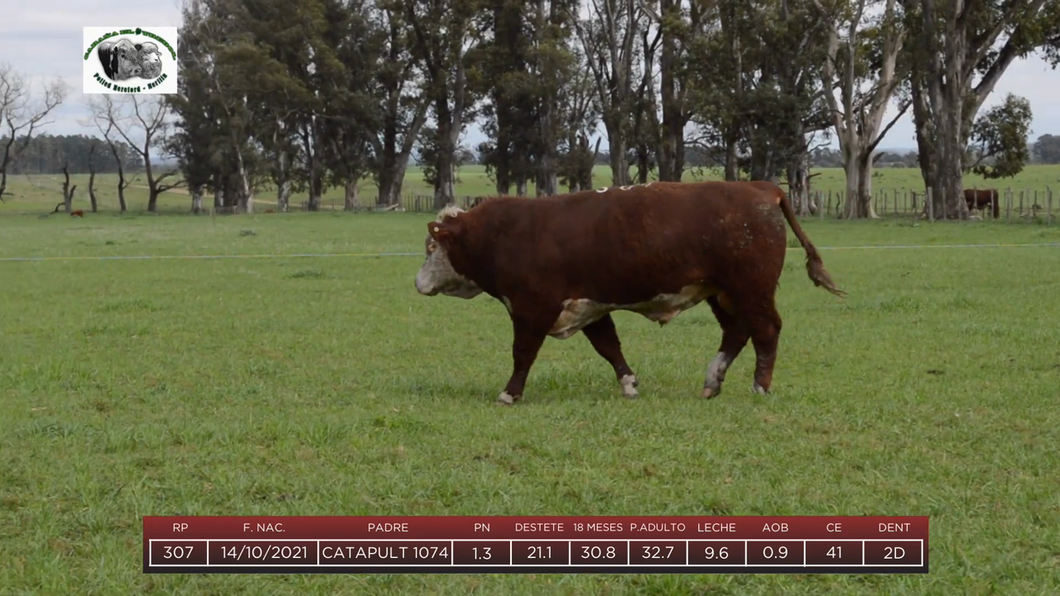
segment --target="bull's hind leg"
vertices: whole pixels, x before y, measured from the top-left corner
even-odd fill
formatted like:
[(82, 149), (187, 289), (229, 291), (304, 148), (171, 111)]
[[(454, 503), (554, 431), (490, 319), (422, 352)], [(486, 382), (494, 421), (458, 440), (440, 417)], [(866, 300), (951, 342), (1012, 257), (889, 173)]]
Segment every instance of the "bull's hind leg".
[(720, 395), (725, 376), (728, 368), (744, 348), (750, 338), (750, 334), (745, 325), (731, 310), (732, 306), (728, 299), (722, 304), (718, 296), (712, 296), (706, 299), (722, 329), (722, 339), (719, 351), (708, 366), (702, 396), (708, 399)]
[(611, 315), (607, 314), (602, 318), (584, 328), (583, 332), (589, 340), (597, 352), (612, 366), (626, 397), (634, 398), (638, 396), (636, 378), (626, 361), (621, 350), (621, 344)]
[(766, 303), (749, 314), (748, 323), (751, 333), (751, 340), (757, 354), (753, 388), (755, 393), (764, 394), (769, 393), (777, 354), (777, 350), (782, 323), (781, 318), (775, 307), (775, 302), (771, 299)]

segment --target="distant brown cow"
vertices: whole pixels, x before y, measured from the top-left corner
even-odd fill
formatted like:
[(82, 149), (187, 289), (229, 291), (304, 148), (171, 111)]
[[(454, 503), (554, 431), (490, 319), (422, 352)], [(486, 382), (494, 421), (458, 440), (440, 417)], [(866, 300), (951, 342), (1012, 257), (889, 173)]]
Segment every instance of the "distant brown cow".
[(978, 209), (984, 210), (990, 206), (995, 219), (999, 218), (999, 207), (998, 194), (996, 189), (964, 189), (964, 198), (969, 210)]
[(84, 214), (83, 210), (75, 210), (70, 213), (71, 217), (76, 217), (83, 218)]
[(522, 396), (527, 375), (547, 335), (563, 340), (582, 330), (598, 353), (611, 364), (626, 396), (637, 397), (637, 379), (624, 358), (611, 312), (621, 310), (636, 312), (662, 325), (705, 299), (711, 307), (723, 330), (719, 352), (708, 366), (702, 396), (708, 398), (719, 395), (726, 371), (750, 339), (757, 354), (753, 390), (766, 394), (770, 389), (781, 324), (774, 300), (787, 249), (785, 218), (806, 251), (808, 276), (814, 283), (841, 297), (817, 252), (797, 221), (785, 193), (771, 183), (706, 182), (698, 183), (655, 183), (643, 186), (604, 189), (551, 197), (489, 199), (468, 211), (450, 205), (427, 227), (426, 259), (416, 278), (416, 290), (425, 295), (442, 294), (470, 299), (484, 292), (504, 303), (514, 324), (513, 372), (497, 402), (510, 405)]

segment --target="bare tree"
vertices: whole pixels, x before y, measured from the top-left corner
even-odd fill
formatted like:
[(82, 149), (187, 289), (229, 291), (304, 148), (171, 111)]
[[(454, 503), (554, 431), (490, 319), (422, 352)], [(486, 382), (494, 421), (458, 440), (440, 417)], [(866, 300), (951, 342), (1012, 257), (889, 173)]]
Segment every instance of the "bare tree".
[[(121, 143), (115, 130), (115, 123), (105, 116), (107, 110), (102, 106), (111, 100), (109, 95), (103, 95), (98, 97), (107, 99), (89, 99), (88, 103), (92, 113), (91, 125), (95, 126), (101, 133), (117, 166), (118, 180), (117, 184), (119, 207), (121, 213), (126, 213), (127, 207), (124, 191), (132, 182), (125, 177), (125, 156), (122, 150)], [(89, 126), (90, 122), (82, 121), (82, 125)]]
[[(906, 32), (896, 11), (896, 0), (885, 0), (884, 12), (875, 30), (866, 31), (863, 17), (870, 0), (853, 0), (849, 3), (841, 1), (828, 8), (819, 0), (814, 1), (822, 17), (836, 24), (829, 30), (828, 49), (822, 76), (827, 100), (843, 156), (846, 181), (846, 197), (844, 212), (846, 218), (875, 217), (871, 197), (872, 154), (879, 143), (910, 106), (904, 101), (894, 116), (884, 127), (883, 119), (891, 98), (904, 78), (898, 67), (898, 59)], [(868, 53), (878, 53), (874, 59), (879, 61), (877, 78), (867, 90), (861, 89), (867, 69), (863, 63)], [(871, 32), (877, 47), (874, 52), (859, 37), (859, 33)], [(840, 32), (842, 20), (846, 20), (846, 37), (840, 41)], [(838, 102), (834, 93), (837, 86), (841, 94)], [(850, 15), (838, 16), (849, 9)]]
[(3, 132), (0, 137), (0, 200), (3, 200), (7, 185), (8, 167), (26, 147), (29, 143), (35, 130), (50, 123), (47, 119), (50, 113), (62, 103), (66, 96), (66, 85), (60, 78), (43, 86), (43, 96), (36, 99), (26, 79), (9, 65), (0, 63), (0, 128)]
[(169, 126), (167, 116), (169, 112), (168, 104), (159, 96), (143, 96), (132, 94), (117, 100), (112, 95), (106, 94), (98, 101), (92, 101), (96, 122), (105, 121), (112, 131), (135, 151), (143, 162), (149, 193), (148, 212), (157, 212), (157, 198), (162, 193), (184, 185), (183, 179), (176, 179), (172, 182), (164, 182), (172, 176), (179, 176), (179, 168), (157, 174), (152, 160), (152, 150), (162, 148)]
[(94, 185), (96, 175), (95, 154), (99, 144), (92, 143), (89, 152), (88, 159), (90, 174), (88, 186), (88, 190), (92, 212), (95, 213), (98, 209), (98, 203)]

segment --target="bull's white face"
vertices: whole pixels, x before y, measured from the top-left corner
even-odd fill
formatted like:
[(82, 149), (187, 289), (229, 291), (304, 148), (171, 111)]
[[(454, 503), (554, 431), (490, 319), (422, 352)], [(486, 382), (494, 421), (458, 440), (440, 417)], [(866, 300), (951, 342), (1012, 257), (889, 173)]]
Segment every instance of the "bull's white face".
[[(449, 259), (444, 243), (451, 238), (452, 227), (442, 222), (433, 222), (429, 228), (430, 232), (425, 242), (426, 259), (416, 277), (415, 285), (418, 292), (424, 295), (431, 296), (439, 294), (467, 299), (474, 298), (484, 291), (474, 283), (455, 271)], [(444, 219), (445, 211), (438, 219)]]

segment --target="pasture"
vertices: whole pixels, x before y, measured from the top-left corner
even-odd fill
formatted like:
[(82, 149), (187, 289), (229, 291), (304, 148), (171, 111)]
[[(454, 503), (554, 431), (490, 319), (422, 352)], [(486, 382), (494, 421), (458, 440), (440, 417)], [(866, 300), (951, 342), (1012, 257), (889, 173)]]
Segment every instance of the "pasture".
[[(566, 341), (548, 340), (530, 376), (524, 400), (510, 409), (492, 404), (509, 375), (511, 328), (503, 306), (483, 296), (471, 301), (418, 296), (412, 283), (423, 258), (372, 254), (422, 252), (427, 214), (336, 213), (210, 217), (97, 214), (37, 217), (55, 201), (23, 194), (0, 208), (0, 259), (47, 257), (36, 261), (0, 261), (0, 594), (504, 594), (915, 595), (988, 594), (1051, 595), (1060, 593), (1060, 334), (1057, 330), (1060, 246), (942, 247), (938, 244), (1060, 244), (1060, 226), (948, 223), (806, 221), (805, 227), (847, 298), (842, 300), (813, 287), (805, 275), (802, 248), (790, 249), (777, 300), (784, 322), (772, 395), (750, 394), (753, 352), (749, 347), (729, 370), (724, 394), (708, 402), (698, 398), (707, 364), (721, 337), (709, 308), (702, 304), (662, 328), (630, 312), (615, 315), (627, 357), (640, 380), (640, 400), (624, 399), (609, 367), (580, 334)], [(932, 519), (929, 576), (692, 576), (666, 575), (166, 576), (141, 574), (141, 516), (147, 515), (927, 515)], [(186, 210), (186, 197), (169, 196), (166, 205)], [(99, 259), (110, 256), (174, 257), (130, 260)], [(191, 259), (196, 255), (230, 255), (244, 258)]]
[[(1013, 179), (987, 181), (972, 173), (965, 177), (965, 188), (997, 188), (1002, 193), (1009, 188), (1014, 192), (1013, 209), (1018, 208), (1020, 191), (1026, 193), (1024, 209), (1030, 211), (1034, 191), (1039, 193), (1038, 203), (1045, 208), (1045, 189), (1052, 187), (1054, 195), (1054, 221), (1060, 214), (1060, 165), (1030, 165)], [(0, 206), (0, 214), (31, 211), (38, 212), (51, 211), (62, 198), (63, 175), (10, 176), (9, 181), (11, 195)], [(885, 216), (892, 212), (896, 191), (904, 208), (911, 205), (908, 193), (924, 193), (923, 182), (919, 170), (914, 168), (882, 168), (875, 171), (873, 177), (874, 194), (887, 194), (889, 208), (885, 213), (882, 195), (876, 210)], [(470, 165), (459, 168), (456, 197), (476, 197), (496, 194), (495, 187), (484, 166)], [(835, 193), (834, 205), (845, 188), (845, 176), (840, 168), (814, 168), (811, 188), (824, 194)], [(419, 167), (409, 167), (401, 190), (406, 204), (414, 203), (414, 197), (424, 197), (420, 204), (429, 205), (433, 190), (425, 183)], [(117, 175), (97, 175), (96, 188), (101, 211), (118, 211)], [(160, 195), (159, 213), (186, 213), (190, 211), (191, 201), (186, 189), (179, 188)], [(127, 208), (133, 212), (146, 210), (148, 196), (146, 182), (142, 174), (131, 174), (131, 186), (126, 190)], [(77, 184), (73, 209), (89, 210), (88, 175), (71, 175), (71, 184)], [(345, 189), (335, 187), (327, 190), (321, 200), (321, 210), (343, 210)], [(359, 204), (365, 207), (375, 206), (378, 191), (371, 179), (364, 179), (359, 186)], [(265, 211), (276, 206), (276, 191), (266, 187), (255, 195), (255, 210)], [(685, 181), (722, 179), (722, 173), (716, 170), (700, 169), (686, 172)], [(598, 188), (613, 184), (609, 166), (597, 166), (594, 170), (594, 185)], [(305, 193), (292, 193), (289, 205), (296, 211), (307, 198)], [(212, 204), (212, 197), (205, 197), (205, 206)], [(531, 183), (528, 193), (532, 195), (534, 187)]]

